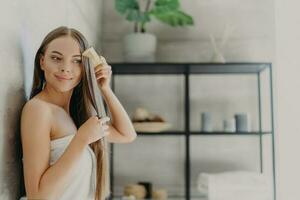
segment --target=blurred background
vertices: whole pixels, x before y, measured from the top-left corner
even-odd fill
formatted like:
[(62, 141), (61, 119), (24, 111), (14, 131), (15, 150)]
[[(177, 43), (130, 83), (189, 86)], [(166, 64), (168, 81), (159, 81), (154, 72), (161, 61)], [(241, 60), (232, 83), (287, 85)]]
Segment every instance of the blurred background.
[(1, 18), (0, 81), (0, 199), (19, 199), (22, 194), (19, 125), (20, 112), (28, 97), (32, 82), (34, 56), (42, 40), (49, 31), (63, 25), (77, 29), (84, 34), (90, 43), (112, 66), (114, 74), (112, 86), (117, 96), (131, 117), (139, 134), (137, 139), (131, 144), (111, 144), (112, 155), (111, 162), (112, 187), (114, 198), (118, 199), (127, 193), (146, 198), (138, 185), (145, 185), (147, 189), (152, 188), (152, 198), (161, 199), (210, 199), (228, 200), (224, 196), (230, 193), (237, 194), (240, 186), (244, 185), (252, 195), (234, 196), (238, 200), (265, 199), (296, 200), (300, 198), (298, 186), (300, 164), (297, 154), (299, 150), (299, 100), (298, 88), (300, 82), (297, 76), (299, 71), (298, 48), (300, 41), (300, 29), (298, 25), (300, 14), (296, 11), (299, 4), (291, 0), (209, 0), (66, 0), (46, 0), (42, 1), (30, 0), (1, 0), (0, 14)]

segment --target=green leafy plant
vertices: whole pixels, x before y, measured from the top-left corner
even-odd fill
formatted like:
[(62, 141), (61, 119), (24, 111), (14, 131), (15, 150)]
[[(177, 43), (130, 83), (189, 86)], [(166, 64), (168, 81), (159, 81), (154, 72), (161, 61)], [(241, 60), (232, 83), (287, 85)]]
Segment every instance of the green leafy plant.
[(144, 0), (145, 4), (144, 9), (142, 9), (140, 0), (115, 0), (115, 8), (121, 15), (125, 16), (126, 20), (131, 21), (129, 22), (134, 22), (134, 32), (146, 32), (146, 24), (151, 21), (151, 15), (157, 19), (162, 22), (172, 26), (172, 27), (179, 26), (194, 25), (193, 18), (189, 15), (180, 10), (180, 5), (179, 0)]

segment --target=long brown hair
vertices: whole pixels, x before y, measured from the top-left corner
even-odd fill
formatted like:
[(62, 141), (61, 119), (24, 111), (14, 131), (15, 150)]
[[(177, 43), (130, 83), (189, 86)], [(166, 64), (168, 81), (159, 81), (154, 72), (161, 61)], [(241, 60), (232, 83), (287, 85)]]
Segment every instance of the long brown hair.
[[(72, 28), (61, 26), (48, 33), (42, 42), (35, 56), (33, 84), (30, 96), (30, 99), (43, 90), (43, 86), (45, 82), (45, 78), (44, 73), (41, 69), (40, 62), (41, 56), (44, 54), (48, 44), (53, 40), (60, 37), (65, 36), (70, 36), (75, 39), (78, 43), (80, 48), (80, 53), (86, 50), (89, 46), (88, 42), (82, 34), (78, 31)], [(71, 116), (77, 128), (79, 128), (88, 118), (92, 116), (92, 108), (96, 109), (92, 102), (85, 71), (83, 66), (83, 72), (81, 81), (79, 83), (73, 90), (69, 108)], [(109, 167), (107, 142), (105, 138), (103, 138), (89, 145), (93, 150), (97, 159), (97, 172), (96, 185), (95, 200), (103, 200), (110, 195), (109, 171)], [(89, 60), (83, 57), (82, 62), (83, 65), (90, 65)]]

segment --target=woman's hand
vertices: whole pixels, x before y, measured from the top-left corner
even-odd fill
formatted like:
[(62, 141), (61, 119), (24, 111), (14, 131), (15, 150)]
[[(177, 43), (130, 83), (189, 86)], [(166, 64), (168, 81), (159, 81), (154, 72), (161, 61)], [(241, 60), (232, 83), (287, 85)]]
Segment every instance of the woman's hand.
[(92, 116), (84, 123), (80, 126), (77, 133), (80, 138), (85, 144), (89, 144), (94, 142), (108, 135), (109, 134), (108, 129), (109, 128), (106, 122), (107, 122), (111, 119), (108, 117), (100, 118), (100, 119), (96, 116)]
[(95, 74), (98, 84), (101, 90), (102, 89), (106, 89), (110, 87), (110, 82), (112, 73), (111, 66), (107, 64), (104, 58), (102, 57), (103, 61), (104, 59), (104, 64), (96, 66), (95, 69)]

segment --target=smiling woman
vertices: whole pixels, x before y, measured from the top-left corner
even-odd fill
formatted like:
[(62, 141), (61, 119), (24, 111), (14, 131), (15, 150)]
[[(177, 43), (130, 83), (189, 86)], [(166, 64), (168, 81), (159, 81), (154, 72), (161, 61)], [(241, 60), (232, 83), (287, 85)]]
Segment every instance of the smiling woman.
[(23, 154), (24, 181), (27, 197), (31, 199), (90, 199), (103, 200), (110, 194), (109, 181), (108, 151), (107, 142), (127, 143), (133, 141), (137, 136), (129, 117), (121, 104), (110, 88), (109, 83), (111, 76), (111, 70), (109, 65), (94, 71), (99, 87), (111, 113), (112, 123), (108, 124), (109, 117), (98, 118), (94, 116), (95, 107), (92, 103), (91, 97), (92, 93), (89, 89), (86, 69), (90, 68), (90, 62), (81, 55), (89, 46), (84, 36), (77, 30), (65, 27), (59, 27), (51, 32), (46, 36), (36, 54), (33, 85), (29, 101), (24, 106), (21, 117), (21, 134)]
[(44, 72), (45, 77), (48, 83), (57, 90), (62, 92), (69, 91), (76, 85), (80, 82), (82, 74), (82, 62), (81, 58), (80, 51), (78, 44), (74, 38), (68, 36), (64, 36), (53, 40), (48, 46), (46, 50), (42, 55), (40, 61), (41, 68)]

